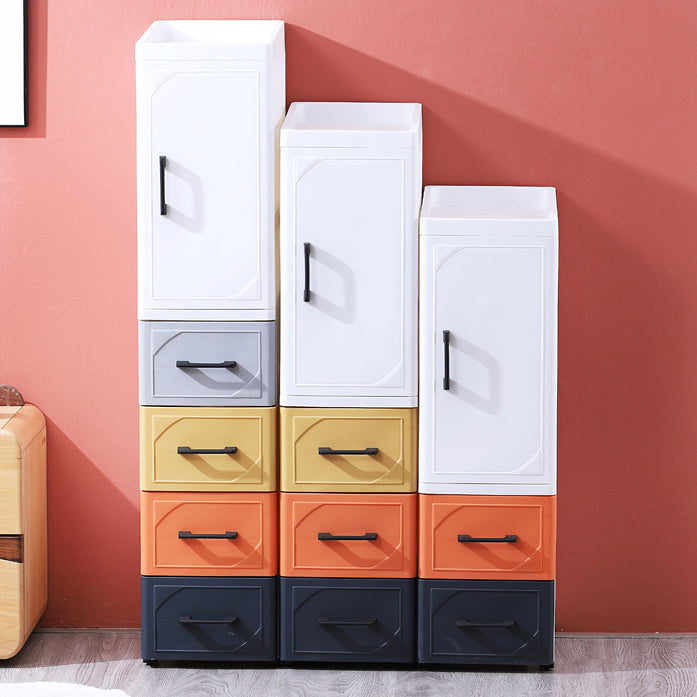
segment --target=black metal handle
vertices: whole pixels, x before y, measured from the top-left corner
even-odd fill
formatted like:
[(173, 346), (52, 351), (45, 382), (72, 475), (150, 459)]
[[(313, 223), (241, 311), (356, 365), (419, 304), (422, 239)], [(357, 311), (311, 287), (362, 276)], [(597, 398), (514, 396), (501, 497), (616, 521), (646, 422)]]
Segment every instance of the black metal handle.
[(465, 534), (458, 534), (457, 538), (458, 542), (465, 543), (513, 543), (517, 542), (517, 535), (510, 534), (500, 538), (475, 537)]
[(377, 532), (367, 533), (363, 535), (335, 535), (325, 532), (319, 532), (317, 538), (319, 540), (325, 541), (330, 540), (360, 540), (373, 541), (377, 540), (378, 536)]
[(454, 622), (458, 628), (508, 628), (512, 627), (516, 624), (514, 620), (507, 620), (496, 622), (475, 622), (468, 620), (463, 620), (459, 619)]
[(167, 205), (165, 199), (165, 178), (166, 160), (166, 156), (162, 155), (159, 158), (159, 173), (160, 195), (160, 215), (167, 215)]
[(311, 247), (310, 243), (304, 243), (304, 293), (303, 298), (304, 302), (310, 302), (310, 259)]
[(237, 539), (238, 535), (238, 531), (228, 531), (218, 534), (207, 534), (203, 533), (199, 534), (195, 534), (188, 531), (184, 530), (182, 531), (178, 531), (178, 538), (181, 539)]
[(377, 622), (377, 617), (372, 617), (361, 620), (334, 620), (327, 617), (317, 617), (316, 622), (321, 625), (336, 625), (359, 626), (366, 626), (374, 624)]
[(329, 447), (318, 447), (318, 455), (374, 455), (378, 454), (378, 448), (374, 447), (369, 447), (362, 450), (335, 450)]
[(444, 356), (444, 366), (443, 389), (448, 391), (450, 388), (450, 350), (449, 352), (450, 344), (450, 330), (443, 330)]
[(177, 450), (177, 454), (191, 455), (196, 454), (234, 454), (238, 451), (236, 446), (229, 446), (219, 449), (193, 449), (187, 446), (178, 446)]
[(176, 368), (233, 368), (237, 366), (237, 362), (233, 360), (231, 361), (224, 361), (217, 363), (192, 362), (184, 360), (176, 360)]
[(234, 623), (238, 621), (238, 617), (234, 616), (228, 617), (221, 619), (196, 619), (189, 616), (183, 616), (178, 618), (178, 622), (181, 624), (230, 624)]

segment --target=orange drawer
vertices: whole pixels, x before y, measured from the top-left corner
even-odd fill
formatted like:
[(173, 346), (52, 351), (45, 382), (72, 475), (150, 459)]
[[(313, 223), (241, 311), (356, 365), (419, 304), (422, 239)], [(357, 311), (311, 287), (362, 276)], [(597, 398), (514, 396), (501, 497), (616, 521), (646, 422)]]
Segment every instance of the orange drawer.
[(280, 572), (282, 576), (332, 577), (412, 578), (416, 576), (416, 528), (417, 494), (308, 494), (280, 493)]
[(556, 496), (501, 496), (423, 495), (419, 496), (419, 577), (438, 579), (468, 579), (551, 580), (555, 578), (556, 564)]
[(141, 569), (143, 575), (185, 576), (271, 576), (277, 573), (277, 493), (141, 492)]

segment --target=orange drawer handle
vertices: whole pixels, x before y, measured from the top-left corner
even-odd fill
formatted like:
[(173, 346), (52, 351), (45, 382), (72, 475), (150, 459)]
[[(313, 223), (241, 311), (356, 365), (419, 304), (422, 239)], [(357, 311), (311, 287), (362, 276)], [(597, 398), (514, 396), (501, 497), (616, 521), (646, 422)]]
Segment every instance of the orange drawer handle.
[(364, 620), (335, 620), (325, 617), (316, 617), (316, 622), (321, 625), (336, 625), (359, 626), (366, 626), (374, 624), (378, 621), (376, 617), (368, 618)]
[(183, 531), (178, 531), (178, 538), (181, 539), (237, 539), (238, 535), (238, 531), (226, 531), (225, 533), (217, 534), (195, 534), (185, 530)]
[(362, 450), (335, 450), (329, 447), (318, 447), (318, 455), (378, 455), (378, 448), (374, 447), (369, 447)]
[(341, 540), (360, 540), (373, 541), (377, 540), (378, 536), (377, 532), (367, 533), (363, 535), (336, 535), (326, 532), (319, 532), (317, 539), (322, 541)]
[(466, 534), (458, 534), (458, 542), (463, 543), (513, 543), (517, 542), (517, 535), (506, 535), (501, 538), (487, 538), (483, 537), (479, 538), (472, 537)]
[(183, 616), (178, 618), (178, 622), (181, 624), (230, 624), (234, 623), (238, 621), (238, 617), (234, 616), (221, 619), (217, 620), (211, 619), (195, 619), (189, 616)]
[(178, 446), (177, 450), (177, 454), (182, 454), (186, 455), (191, 454), (233, 454), (237, 453), (237, 446), (229, 446), (219, 449), (193, 449), (188, 446)]
[(498, 622), (475, 622), (468, 620), (456, 620), (455, 623), (458, 628), (511, 628), (516, 624), (514, 620), (506, 620)]

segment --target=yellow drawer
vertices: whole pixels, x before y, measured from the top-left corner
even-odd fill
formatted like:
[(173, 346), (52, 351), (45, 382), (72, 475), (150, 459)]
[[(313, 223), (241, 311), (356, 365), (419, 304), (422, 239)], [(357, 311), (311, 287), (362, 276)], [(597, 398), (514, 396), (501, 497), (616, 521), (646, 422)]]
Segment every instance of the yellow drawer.
[(145, 491), (274, 491), (276, 487), (276, 408), (226, 408), (140, 407), (141, 489)]
[(288, 492), (378, 492), (404, 493), (415, 492), (417, 483), (417, 409), (280, 408), (281, 445), (281, 490)]

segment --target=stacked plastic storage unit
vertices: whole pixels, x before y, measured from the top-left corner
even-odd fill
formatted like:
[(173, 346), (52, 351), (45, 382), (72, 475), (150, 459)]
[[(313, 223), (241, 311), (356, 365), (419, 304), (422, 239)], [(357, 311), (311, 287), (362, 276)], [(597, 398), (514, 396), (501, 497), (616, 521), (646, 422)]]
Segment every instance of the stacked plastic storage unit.
[(360, 661), (407, 662), (415, 659), (417, 360), (417, 229), (421, 190), (421, 105), (415, 104), (335, 103), (296, 103), (291, 106), (281, 132), (281, 331), (280, 392), (281, 417), (280, 594), (280, 658), (289, 661)]
[(421, 216), (420, 243), (419, 569), (419, 661), (426, 663), (454, 663), (553, 664), (556, 521), (556, 373), (558, 230), (555, 189), (524, 187), (426, 187)]
[(278, 136), (285, 109), (284, 23), (275, 21), (177, 21), (154, 23), (137, 43), (139, 302), (141, 441), (142, 656), (144, 660), (275, 660), (277, 656), (277, 472), (275, 224), (277, 205)]

